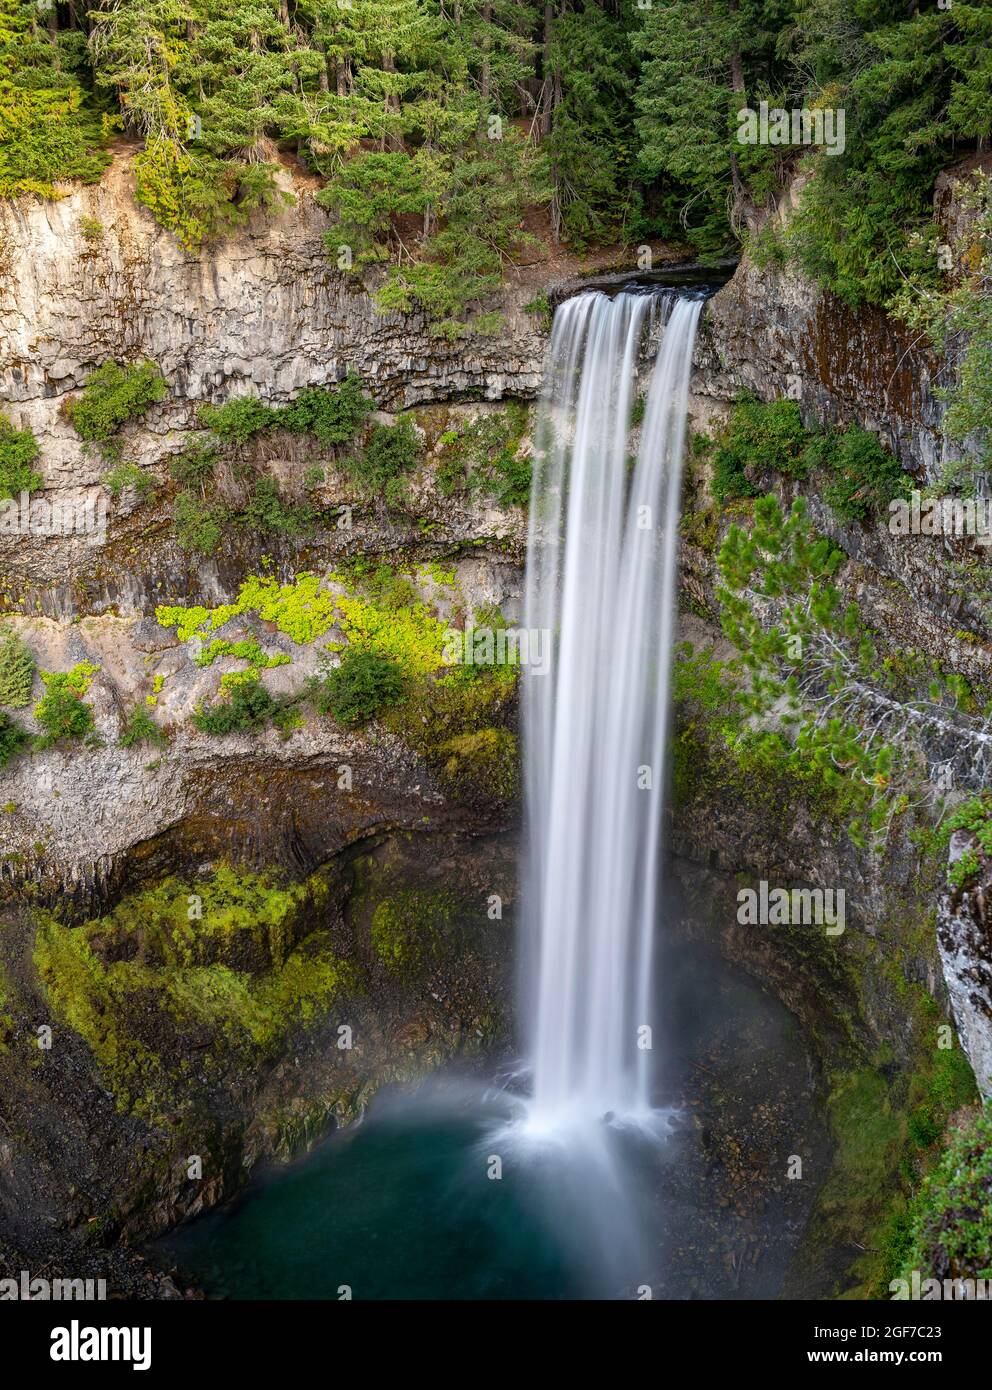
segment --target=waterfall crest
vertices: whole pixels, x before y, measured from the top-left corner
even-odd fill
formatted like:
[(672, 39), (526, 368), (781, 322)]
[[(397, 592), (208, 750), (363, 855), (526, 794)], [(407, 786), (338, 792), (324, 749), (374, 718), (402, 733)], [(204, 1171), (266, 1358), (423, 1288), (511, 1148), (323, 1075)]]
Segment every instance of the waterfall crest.
[[(674, 616), (680, 493), (689, 375), (701, 297), (665, 293), (582, 294), (561, 304), (554, 319), (538, 428), (527, 565), (526, 628), (551, 634), (555, 654), (549, 673), (525, 672), (523, 692), (527, 857), (524, 924), (532, 945), (527, 984), (534, 1083), (532, 1113), (535, 1125), (552, 1127), (572, 1119), (645, 1114), (650, 1110), (650, 1046), (652, 943), (655, 928)], [(661, 334), (635, 461), (628, 454), (638, 359), (648, 333)]]

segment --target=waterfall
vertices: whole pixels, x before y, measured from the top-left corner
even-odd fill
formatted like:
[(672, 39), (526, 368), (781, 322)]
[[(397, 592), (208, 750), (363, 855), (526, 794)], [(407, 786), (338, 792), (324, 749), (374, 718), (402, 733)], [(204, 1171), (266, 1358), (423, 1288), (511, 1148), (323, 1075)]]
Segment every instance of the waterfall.
[[(549, 634), (555, 648), (550, 672), (524, 672), (523, 705), (528, 850), (523, 920), (534, 949), (528, 964), (527, 994), (533, 1073), (532, 1119), (538, 1129), (603, 1115), (632, 1116), (649, 1112), (652, 943), (656, 922), (675, 597), (680, 492), (691, 354), (703, 296), (662, 293), (583, 294), (560, 305), (554, 318), (538, 427), (527, 564), (526, 629)], [(659, 330), (661, 335), (635, 460), (628, 455), (638, 362), (644, 343)]]

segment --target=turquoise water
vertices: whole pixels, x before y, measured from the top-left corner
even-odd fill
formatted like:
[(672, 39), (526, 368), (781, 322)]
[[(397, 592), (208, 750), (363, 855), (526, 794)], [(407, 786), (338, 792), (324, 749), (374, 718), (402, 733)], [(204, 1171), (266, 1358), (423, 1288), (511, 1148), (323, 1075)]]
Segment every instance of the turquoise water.
[[(254, 1186), (236, 1206), (210, 1214), (171, 1237), (161, 1247), (214, 1296), (248, 1298), (375, 1299), (543, 1299), (623, 1296), (625, 1276), (636, 1277), (638, 1238), (624, 1231), (630, 1212), (630, 1174), (643, 1141), (610, 1130), (602, 1154), (521, 1143), (508, 1123), (508, 1100), (458, 1083), (378, 1102), (360, 1126), (333, 1137), (306, 1160)], [(627, 1150), (626, 1178), (617, 1190), (597, 1167), (608, 1149)]]
[[(507, 1092), (465, 1077), (442, 1078), (416, 1092), (378, 1096), (362, 1125), (333, 1135), (307, 1158), (253, 1182), (241, 1199), (183, 1227), (157, 1246), (158, 1256), (214, 1298), (339, 1300), (346, 1288), (354, 1300), (415, 1299), (537, 1300), (640, 1297), (648, 1286), (654, 1299), (790, 1297), (789, 1265), (830, 1158), (830, 1144), (815, 1097), (809, 1058), (788, 1011), (752, 981), (695, 948), (667, 951), (663, 969), (669, 995), (661, 1052), (668, 1060), (657, 1101), (675, 1108), (671, 1131), (659, 1139), (603, 1122), (581, 1141), (574, 1135), (554, 1144), (521, 1135), (521, 1104)], [(785, 1155), (808, 1154), (804, 1183), (785, 1180)], [(501, 1177), (491, 1178), (494, 1156), (501, 1160)]]

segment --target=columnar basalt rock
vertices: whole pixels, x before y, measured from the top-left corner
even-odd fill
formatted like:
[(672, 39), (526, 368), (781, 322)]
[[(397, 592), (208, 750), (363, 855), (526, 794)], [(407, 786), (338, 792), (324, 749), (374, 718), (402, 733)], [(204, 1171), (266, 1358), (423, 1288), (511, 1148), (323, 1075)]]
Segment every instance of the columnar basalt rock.
[(190, 426), (197, 403), (253, 393), (272, 403), (288, 400), (299, 388), (335, 382), (351, 367), (369, 384), (381, 408), (397, 409), (463, 397), (494, 400), (507, 395), (532, 396), (540, 384), (542, 343), (538, 320), (522, 310), (533, 291), (510, 287), (500, 298), (504, 324), (498, 333), (451, 342), (432, 335), (424, 314), (377, 314), (362, 282), (336, 269), (322, 238), (330, 223), (306, 186), (296, 183), (292, 205), (258, 217), (236, 235), (190, 255), (132, 199), (130, 161), (121, 158), (98, 186), (79, 188), (57, 202), (7, 201), (0, 209), (0, 245), (4, 246), (0, 290), (0, 392), (20, 424), (32, 426), (44, 448), (48, 486), (97, 482), (100, 460), (90, 459), (88, 474), (79, 443), (58, 412), (63, 396), (81, 386), (88, 372), (108, 358), (149, 358), (158, 364), (170, 385), (169, 399), (146, 416), (149, 439), (138, 441), (139, 454), (152, 453), (169, 431)]
[(939, 431), (943, 407), (933, 392), (947, 382), (941, 378), (938, 364), (917, 338), (880, 310), (868, 307), (854, 311), (791, 268), (760, 268), (746, 257), (731, 281), (711, 300), (697, 343), (693, 388), (701, 414), (710, 402), (725, 402), (746, 389), (766, 401), (788, 396), (799, 402), (805, 422), (856, 423), (876, 433), (909, 472), (932, 481), (946, 457), (956, 457)]

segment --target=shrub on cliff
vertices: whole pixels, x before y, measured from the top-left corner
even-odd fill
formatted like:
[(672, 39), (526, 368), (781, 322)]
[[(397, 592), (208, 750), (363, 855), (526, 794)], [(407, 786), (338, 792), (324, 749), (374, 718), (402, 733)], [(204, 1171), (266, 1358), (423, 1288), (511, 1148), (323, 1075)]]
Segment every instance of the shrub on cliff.
[(130, 748), (140, 744), (149, 743), (159, 747), (166, 746), (168, 738), (143, 705), (137, 705), (127, 715), (123, 731), (119, 739), (120, 747)]
[(15, 708), (25, 708), (30, 702), (36, 664), (33, 653), (28, 645), (16, 634), (6, 627), (0, 627), (0, 705)]
[(162, 400), (167, 395), (167, 388), (159, 368), (151, 361), (140, 361), (123, 366), (111, 360), (106, 362), (89, 376), (81, 393), (68, 399), (64, 407), (64, 413), (82, 440), (106, 447), (121, 426), (143, 414), (151, 405)]
[(67, 672), (40, 672), (47, 691), (34, 708), (34, 715), (44, 733), (34, 743), (39, 750), (63, 739), (80, 740), (92, 735), (94, 728), (94, 715), (92, 707), (85, 701), (84, 697), (98, 668), (88, 661), (83, 661)]
[(363, 452), (348, 462), (347, 467), (350, 476), (365, 496), (383, 498), (387, 504), (399, 504), (403, 497), (405, 476), (416, 467), (420, 457), (421, 447), (420, 440), (410, 419), (403, 415), (392, 426), (376, 425)]
[(218, 449), (195, 438), (189, 438), (182, 450), (169, 460), (169, 471), (172, 478), (186, 488), (199, 489), (202, 494), (213, 481), (215, 470), (219, 455)]
[(22, 750), (28, 741), (28, 736), (25, 730), (5, 712), (0, 709), (0, 768), (6, 767), (9, 762)]
[(28, 195), (59, 197), (54, 184), (73, 178), (95, 183), (111, 158), (100, 148), (115, 123), (109, 115), (102, 118), (87, 105), (84, 85), (87, 66), (80, 51), (82, 37), (55, 33), (55, 5), (50, 6), (49, 29), (42, 19), (42, 7), (6, 0), (0, 3), (0, 199)]
[(199, 422), (226, 444), (243, 445), (256, 434), (273, 427), (278, 419), (278, 411), (255, 397), (247, 396), (235, 398), (219, 406), (205, 405), (199, 409)]
[(17, 430), (4, 415), (0, 413), (0, 499), (15, 498), (23, 491), (31, 492), (43, 486), (43, 479), (32, 467), (41, 452), (31, 429)]
[(714, 455), (713, 491), (718, 500), (756, 496), (758, 491), (752, 478), (770, 471), (801, 478), (808, 472), (808, 463), (804, 455), (809, 436), (803, 426), (797, 401), (784, 398), (771, 403), (743, 399), (737, 404), (721, 437)]
[(182, 549), (206, 555), (212, 554), (220, 543), (230, 519), (230, 511), (220, 503), (211, 504), (189, 491), (182, 491), (176, 497), (173, 504), (173, 534)]
[(315, 520), (315, 511), (307, 505), (294, 505), (284, 499), (275, 480), (268, 477), (261, 477), (254, 483), (246, 505), (236, 516), (237, 522), (253, 534), (275, 534), (298, 535), (308, 530)]
[(788, 398), (769, 403), (747, 400), (738, 403), (719, 438), (713, 457), (713, 493), (720, 502), (759, 495), (758, 481), (770, 472), (804, 480), (816, 469), (824, 474), (822, 497), (840, 518), (847, 521), (864, 521), (882, 511), (893, 498), (904, 494), (906, 477), (899, 463), (872, 433), (854, 424), (845, 430), (830, 428), (814, 434), (804, 429), (798, 404)]
[(230, 687), (227, 699), (219, 701), (211, 707), (202, 706), (193, 713), (193, 721), (196, 727), (203, 732), (221, 736), (238, 732), (257, 732), (271, 719), (278, 709), (277, 701), (256, 677), (248, 677)]
[(343, 654), (340, 666), (331, 670), (323, 680), (314, 687), (312, 699), (319, 713), (329, 714), (341, 725), (358, 726), (375, 717), (383, 708), (399, 699), (405, 688), (404, 674), (399, 664), (373, 651), (348, 648)]
[(823, 489), (823, 498), (841, 519), (848, 521), (865, 520), (881, 511), (896, 497), (905, 494), (906, 476), (897, 460), (881, 444), (875, 435), (854, 425), (842, 432), (832, 431), (814, 437), (805, 454), (809, 467), (825, 469), (830, 476)]
[(372, 401), (363, 393), (361, 380), (357, 374), (349, 372), (342, 383), (334, 388), (305, 388), (299, 391), (292, 401), (280, 411), (279, 424), (295, 433), (310, 434), (327, 447), (348, 443), (356, 436), (372, 408)]
[(255, 435), (269, 429), (280, 428), (299, 434), (310, 434), (327, 447), (349, 443), (357, 434), (372, 408), (372, 401), (364, 395), (361, 380), (357, 374), (350, 372), (338, 386), (302, 388), (286, 406), (271, 406), (252, 396), (238, 397), (218, 406), (202, 406), (199, 413), (200, 423), (227, 445), (243, 445)]
[(912, 1204), (910, 1249), (903, 1272), (904, 1279), (918, 1269), (923, 1278), (992, 1278), (992, 1108), (987, 1106), (955, 1132), (934, 1171), (929, 1174)]

